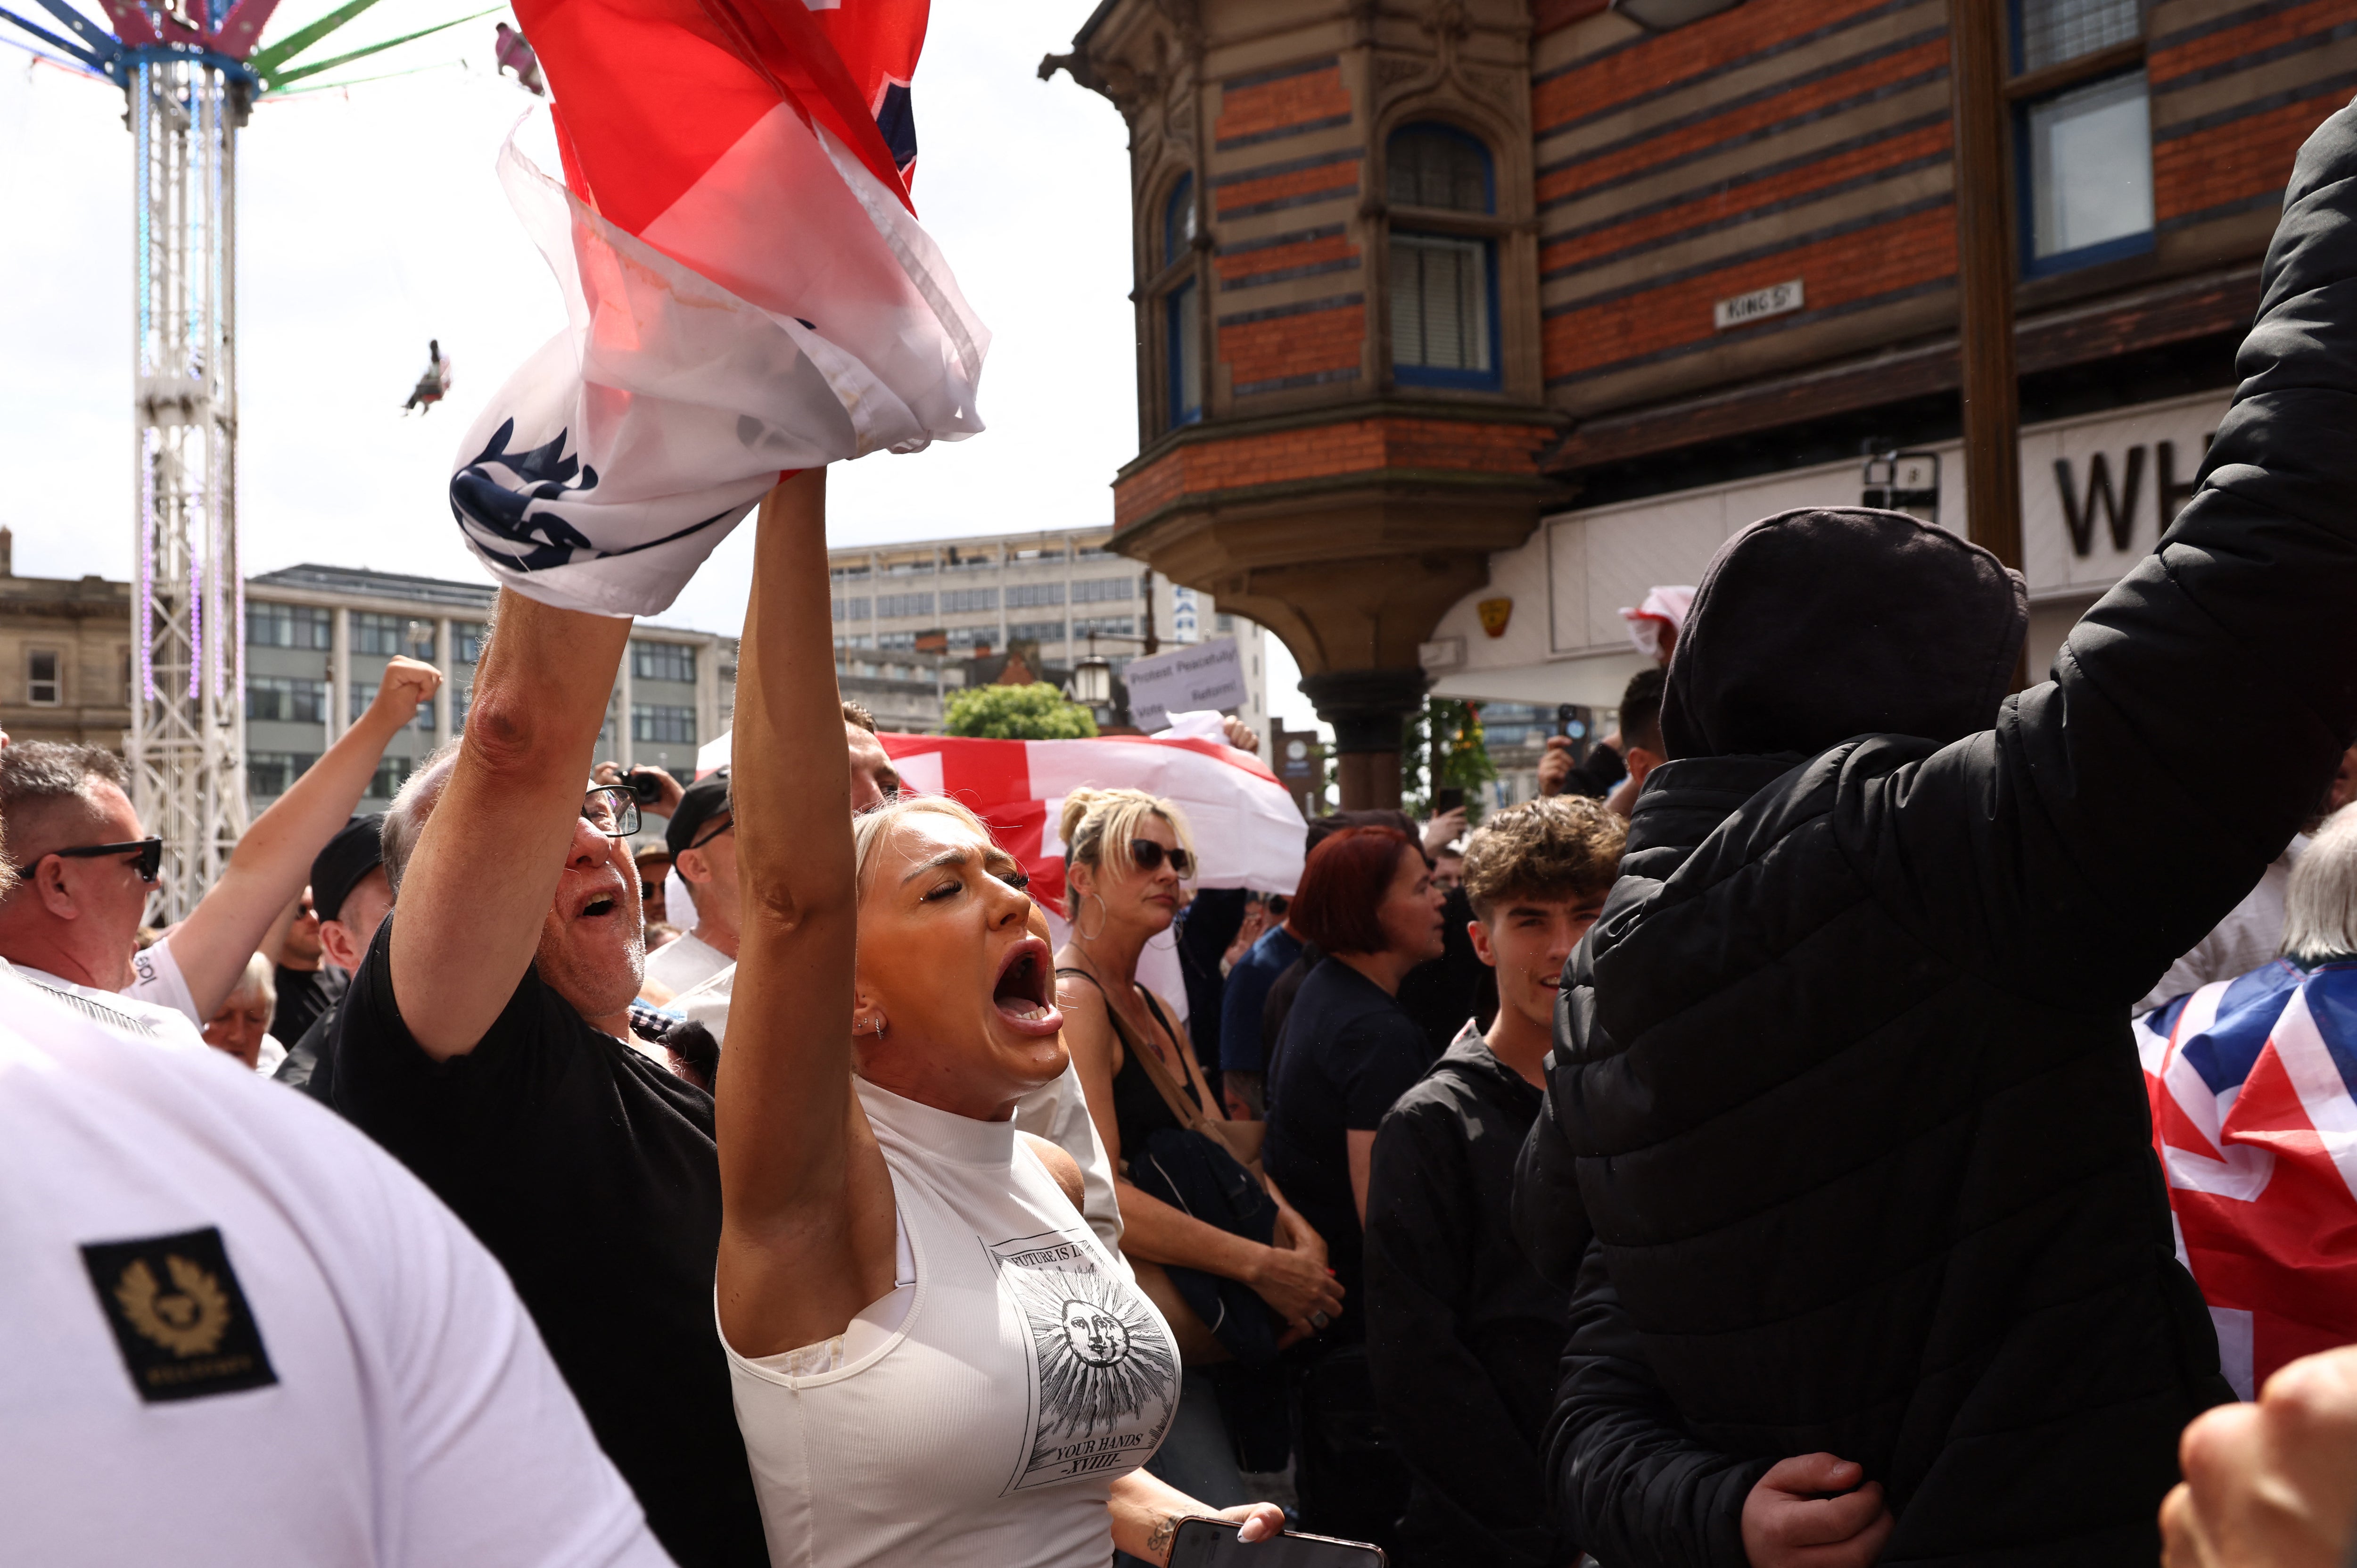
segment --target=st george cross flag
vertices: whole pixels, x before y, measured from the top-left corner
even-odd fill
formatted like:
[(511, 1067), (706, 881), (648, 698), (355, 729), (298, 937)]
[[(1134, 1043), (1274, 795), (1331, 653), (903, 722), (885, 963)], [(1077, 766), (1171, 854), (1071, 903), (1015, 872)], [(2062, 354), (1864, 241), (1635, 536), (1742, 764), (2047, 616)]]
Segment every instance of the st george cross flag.
[(882, 449), (905, 452), (981, 430), (974, 402), (989, 337), (912, 212), (908, 186), (916, 154), (909, 90), (929, 15), (927, 0), (516, 0), (515, 10), (553, 88), (564, 186), (534, 168), (511, 140), (499, 160), (501, 181), (565, 294), (570, 323), (509, 381), (465, 435), (449, 493), (468, 543), (502, 583), (551, 605), (621, 616), (664, 609), (716, 543), (781, 474)]
[[(1114, 736), (1063, 741), (999, 740), (887, 734), (877, 737), (909, 790), (952, 796), (976, 811), (1030, 877), (1029, 892), (1053, 912), (1063, 909), (1064, 875), (1059, 822), (1065, 798), (1078, 788), (1134, 788), (1172, 801), (1185, 818), (1200, 860), (1194, 885), (1200, 887), (1243, 887), (1289, 895), (1297, 889), (1303, 865), (1306, 824), (1285, 788), (1256, 756), (1209, 739)], [(700, 748), (696, 771), (704, 774), (728, 763), (728, 736)]]
[(2166, 1171), (2180, 1255), (2199, 1284), (2217, 1328), (2224, 1374), (2244, 1400), (2289, 1359), (2357, 1340), (2357, 962), (2323, 964), (2310, 972), (2280, 960), (2232, 981), (2211, 983), (2136, 1020), (2136, 1030), (2151, 1100), (2157, 1148)]

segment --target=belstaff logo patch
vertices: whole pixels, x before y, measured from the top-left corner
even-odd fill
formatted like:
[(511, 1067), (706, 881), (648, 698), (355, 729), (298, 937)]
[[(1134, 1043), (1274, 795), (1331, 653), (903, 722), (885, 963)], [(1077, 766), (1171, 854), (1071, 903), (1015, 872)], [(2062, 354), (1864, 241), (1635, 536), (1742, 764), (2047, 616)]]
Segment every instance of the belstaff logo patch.
[(128, 1241), (86, 1244), (81, 1249), (97, 1296), (137, 1392), (148, 1402), (178, 1401), (266, 1386), (277, 1380), (217, 1228)]

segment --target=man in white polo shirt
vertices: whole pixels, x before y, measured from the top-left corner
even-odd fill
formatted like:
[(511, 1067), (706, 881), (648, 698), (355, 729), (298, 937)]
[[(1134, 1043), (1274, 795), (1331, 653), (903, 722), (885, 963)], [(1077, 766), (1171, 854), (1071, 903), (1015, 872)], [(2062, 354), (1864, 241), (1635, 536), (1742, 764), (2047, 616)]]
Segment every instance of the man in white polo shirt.
[[(325, 1109), (264, 1082), (200, 1043), (121, 1032), (66, 996), (0, 965), (0, 1339), (12, 1348), (0, 1403), (0, 1558), (56, 1568), (153, 1563), (659, 1568), (669, 1563), (630, 1492), (601, 1451), (501, 1269), (457, 1219), (398, 1164)], [(102, 993), (95, 1008), (127, 1007)]]
[(442, 675), (431, 666), (398, 656), (390, 660), (368, 710), (246, 831), (219, 879), (167, 938), (135, 952), (135, 940), (161, 865), (161, 841), (146, 834), (128, 795), (123, 765), (113, 754), (95, 746), (32, 742), (0, 747), (0, 817), (6, 822), (5, 854), (19, 884), (0, 898), (0, 955), (35, 983), (149, 1020), (156, 1029), (193, 1038), (237, 986), (264, 934), (300, 893), (314, 856), (342, 826), (374, 776), (387, 744), (436, 693)]

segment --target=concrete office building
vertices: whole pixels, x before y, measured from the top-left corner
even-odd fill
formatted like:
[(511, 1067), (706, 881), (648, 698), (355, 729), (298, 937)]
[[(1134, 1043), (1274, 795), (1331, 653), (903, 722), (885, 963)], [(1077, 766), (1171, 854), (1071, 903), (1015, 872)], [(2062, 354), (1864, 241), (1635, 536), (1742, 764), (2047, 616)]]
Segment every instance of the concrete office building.
[[(371, 703), (389, 657), (404, 654), (436, 664), (447, 677), (439, 693), (393, 742), (360, 809), (381, 811), (420, 759), (461, 731), (495, 591), (488, 585), (307, 564), (258, 575), (248, 580), (245, 648), (248, 789), (257, 810), (282, 791)], [(698, 746), (728, 728), (733, 710), (737, 639), (706, 633), (641, 625), (619, 671), (598, 753), (628, 767), (651, 764), (691, 779)]]
[(1162, 650), (1218, 637), (1235, 638), (1248, 695), (1237, 715), (1265, 736), (1268, 732), (1264, 633), (1256, 623), (1222, 609), (1211, 597), (1112, 552), (1102, 530), (964, 537), (874, 548), (843, 548), (829, 552), (837, 645), (857, 671), (912, 652), (962, 659), (1035, 644), (1039, 662), (1067, 668), (1094, 649), (1118, 673), (1152, 641)]

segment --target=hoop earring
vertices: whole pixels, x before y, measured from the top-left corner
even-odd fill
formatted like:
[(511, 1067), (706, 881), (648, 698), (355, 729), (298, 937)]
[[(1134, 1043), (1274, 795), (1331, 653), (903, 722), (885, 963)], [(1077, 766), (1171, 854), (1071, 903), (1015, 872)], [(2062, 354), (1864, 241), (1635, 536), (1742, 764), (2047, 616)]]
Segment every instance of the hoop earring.
[(1083, 942), (1091, 942), (1102, 937), (1109, 921), (1109, 908), (1100, 894), (1089, 893), (1082, 895), (1082, 911), (1083, 915), (1087, 902), (1093, 899), (1101, 910), (1100, 929), (1093, 935), (1082, 930), (1078, 920), (1074, 921), (1073, 934), (1076, 939)]

